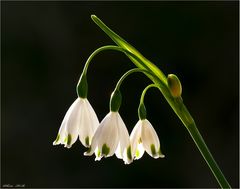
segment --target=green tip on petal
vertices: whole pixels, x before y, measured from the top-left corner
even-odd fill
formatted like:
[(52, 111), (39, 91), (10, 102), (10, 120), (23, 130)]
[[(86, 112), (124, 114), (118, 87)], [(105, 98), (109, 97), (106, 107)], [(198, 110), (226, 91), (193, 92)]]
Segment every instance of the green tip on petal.
[(54, 142), (55, 145), (59, 140), (60, 138), (60, 134), (58, 134), (55, 141)]
[(102, 147), (102, 154), (106, 156), (109, 154), (110, 150), (110, 149), (105, 143)]
[(160, 158), (164, 158), (165, 157), (164, 153), (163, 155), (159, 146), (158, 154)]
[(135, 155), (137, 158), (140, 156), (140, 152), (137, 148)]
[(127, 149), (127, 156), (129, 160), (133, 160), (132, 159), (131, 147), (130, 145)]
[(100, 157), (101, 153), (100, 149), (98, 149), (97, 153), (97, 157)]
[(156, 156), (156, 152), (155, 145), (153, 144), (151, 144), (150, 149), (151, 147), (151, 152), (153, 156)]
[(64, 142), (69, 146), (71, 143), (71, 141), (72, 139), (70, 134), (67, 134), (69, 135), (65, 138)]
[(91, 152), (91, 145), (89, 148), (85, 153), (88, 154)]
[(86, 146), (89, 146), (89, 137), (88, 135), (85, 139), (85, 142)]
[(141, 136), (138, 141), (139, 144), (142, 143)]

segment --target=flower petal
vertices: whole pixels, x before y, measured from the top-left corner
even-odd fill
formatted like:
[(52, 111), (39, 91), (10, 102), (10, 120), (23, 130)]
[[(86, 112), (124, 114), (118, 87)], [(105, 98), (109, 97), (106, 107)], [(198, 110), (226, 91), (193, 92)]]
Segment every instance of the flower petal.
[(76, 142), (78, 135), (79, 129), (79, 125), (81, 112), (81, 108), (83, 103), (83, 99), (82, 98), (78, 98), (76, 101), (76, 106), (75, 104), (71, 111), (67, 120), (66, 121), (66, 129), (65, 129), (67, 137), (66, 137), (64, 141), (65, 145), (65, 147), (69, 148)]
[(135, 159), (139, 159), (143, 156), (144, 152), (144, 149), (142, 145), (141, 135), (141, 131), (142, 123), (140, 119), (134, 127), (131, 133), (130, 138), (131, 145), (132, 149), (132, 153)]
[(83, 101), (82, 103), (81, 112), (79, 122), (79, 138), (81, 142), (85, 147), (89, 147), (91, 143), (92, 139), (93, 136), (99, 124), (99, 122), (96, 114), (88, 100), (86, 98), (81, 100)]
[[(139, 142), (137, 146), (137, 149), (135, 155), (135, 160), (136, 160), (140, 159), (143, 155), (145, 151), (144, 147), (143, 146), (142, 142), (140, 142)], [(141, 141), (141, 139), (139, 140)]]
[(53, 143), (53, 145), (64, 144), (64, 141), (67, 136), (66, 129), (67, 120), (68, 120), (71, 113), (74, 108), (77, 104), (77, 102), (80, 100), (77, 98), (70, 107), (67, 111), (62, 122), (59, 130), (58, 133), (56, 140)]
[(143, 146), (148, 154), (153, 157), (155, 158), (164, 157), (160, 150), (160, 142), (156, 132), (150, 122), (146, 119), (142, 120), (142, 129), (141, 133)]
[(128, 164), (132, 162), (132, 156), (131, 152), (130, 139), (128, 131), (119, 113), (117, 111), (117, 122), (119, 137), (119, 142), (118, 147), (115, 153), (117, 157), (124, 160), (125, 164)]
[(98, 152), (99, 152), (97, 144), (98, 141), (100, 136), (101, 136), (102, 129), (97, 129), (92, 139), (91, 145), (90, 146), (88, 150), (89, 151), (84, 152), (85, 157), (86, 156), (90, 156), (95, 152), (96, 157), (98, 156)]
[(102, 156), (108, 157), (113, 155), (115, 153), (118, 143), (119, 139), (118, 130), (118, 125), (117, 127), (118, 121), (118, 113), (114, 112), (110, 112), (104, 119), (100, 124), (99, 127), (102, 127), (102, 133), (98, 141), (98, 147), (100, 151)]
[[(85, 152), (84, 153), (85, 156), (90, 156), (95, 152), (96, 157), (100, 157), (100, 151), (98, 148), (98, 142), (100, 137), (101, 137), (103, 129), (103, 122), (105, 122), (106, 118), (107, 120), (108, 114), (102, 121), (98, 127), (97, 128), (93, 136), (91, 144), (89, 150)], [(102, 158), (98, 159), (100, 160)]]
[(84, 153), (84, 155), (92, 155), (95, 151), (96, 159), (97, 160), (98, 160), (102, 158), (103, 156), (106, 157), (112, 156), (114, 154), (117, 147), (119, 138), (118, 135), (117, 119), (117, 115), (116, 112), (111, 112), (107, 114), (98, 127), (93, 137), (91, 146), (89, 151)]

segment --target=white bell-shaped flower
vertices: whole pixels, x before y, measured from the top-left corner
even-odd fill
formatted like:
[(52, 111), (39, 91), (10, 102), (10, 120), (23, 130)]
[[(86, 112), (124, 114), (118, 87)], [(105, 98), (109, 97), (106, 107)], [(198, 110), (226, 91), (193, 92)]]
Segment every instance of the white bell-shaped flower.
[(117, 157), (123, 159), (126, 165), (132, 162), (132, 156), (130, 144), (130, 140), (128, 132), (126, 127), (119, 113), (117, 112), (110, 111), (105, 117), (100, 124), (95, 133), (93, 137), (92, 142), (90, 149), (86, 152), (85, 151), (84, 155), (91, 155), (95, 152), (96, 157), (95, 160), (101, 160), (102, 157), (109, 157), (113, 155), (115, 153)]
[(151, 124), (147, 119), (142, 119), (144, 120), (139, 120), (135, 126), (130, 136), (131, 145), (132, 147), (132, 153), (134, 157), (134, 159), (139, 159), (143, 156), (145, 149), (147, 153), (154, 158), (159, 158), (159, 157), (163, 158), (165, 156), (161, 153), (160, 146), (160, 142), (156, 132)]
[(88, 100), (85, 98), (78, 97), (70, 107), (67, 112), (63, 120), (61, 125), (56, 139), (53, 143), (53, 145), (64, 144), (66, 148), (70, 148), (76, 141), (78, 137), (78, 135), (81, 142), (85, 147), (89, 147), (91, 143), (92, 139), (93, 136), (99, 124), (99, 122), (96, 114)]

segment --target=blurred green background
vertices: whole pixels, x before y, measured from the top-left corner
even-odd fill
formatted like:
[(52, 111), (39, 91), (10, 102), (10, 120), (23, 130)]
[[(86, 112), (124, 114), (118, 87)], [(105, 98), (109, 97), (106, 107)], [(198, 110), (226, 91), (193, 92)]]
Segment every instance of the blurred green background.
[[(124, 187), (147, 188), (176, 187), (192, 188), (219, 187), (187, 131), (157, 89), (150, 90), (145, 99), (149, 119), (155, 128), (160, 138), (162, 151), (165, 155), (164, 159), (154, 159), (145, 154), (142, 159), (135, 161), (130, 165), (126, 165), (115, 157), (105, 159), (96, 163), (93, 157), (82, 156), (85, 149), (78, 140), (71, 149), (66, 149), (61, 146), (52, 146), (65, 113), (76, 97), (75, 88), (87, 57), (98, 47), (114, 43), (91, 21), (90, 15), (95, 14), (117, 33), (135, 47), (146, 57), (156, 64), (165, 74), (174, 73), (180, 78), (183, 86), (183, 99), (212, 153), (232, 187), (239, 187), (239, 80), (239, 37), (238, 2), (79, 2), (1, 2), (2, 29), (1, 99), (1, 187), (5, 184), (23, 184), (30, 188), (43, 187)], [(109, 112), (109, 97), (116, 83), (123, 73), (134, 66), (122, 53), (108, 51), (98, 55), (90, 65), (88, 74), (89, 92), (89, 99), (100, 120)], [(150, 81), (141, 74), (134, 74), (127, 79), (122, 86), (123, 102), (120, 113), (130, 132), (138, 120), (137, 109), (141, 92)]]

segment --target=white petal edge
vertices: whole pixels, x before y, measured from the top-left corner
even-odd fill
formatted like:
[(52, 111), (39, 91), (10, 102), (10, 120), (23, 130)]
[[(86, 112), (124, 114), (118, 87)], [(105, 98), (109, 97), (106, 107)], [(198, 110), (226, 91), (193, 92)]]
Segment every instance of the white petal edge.
[(125, 124), (122, 119), (119, 113), (117, 111), (117, 122), (119, 137), (119, 143), (117, 149), (115, 153), (118, 158), (123, 159), (125, 164), (130, 164), (132, 161), (132, 156), (130, 143), (130, 139), (128, 131)]
[(143, 146), (142, 142), (140, 143), (138, 143), (136, 152), (135, 156), (135, 160), (136, 160), (140, 159), (143, 155), (145, 151), (144, 147)]
[(65, 145), (65, 147), (70, 148), (76, 141), (78, 137), (79, 129), (79, 125), (81, 112), (82, 110), (83, 100), (82, 98), (78, 98), (76, 102), (76, 104), (73, 108), (69, 115), (68, 119), (66, 121), (66, 125), (65, 129), (67, 137), (71, 136), (70, 137), (70, 141), (66, 140), (64, 141)]
[[(96, 131), (93, 137), (91, 146), (89, 151), (85, 152), (84, 155), (92, 155), (95, 151), (96, 159), (94, 160), (98, 160), (102, 158), (103, 156), (108, 157), (112, 156), (115, 152), (119, 141), (118, 134), (117, 119), (116, 112), (109, 112), (101, 122)], [(106, 145), (105, 147), (109, 148), (109, 152), (107, 154), (103, 154), (102, 150), (104, 145)]]
[(66, 124), (69, 117), (73, 109), (76, 105), (79, 100), (79, 98), (77, 98), (72, 104), (67, 111), (61, 124), (60, 129), (59, 129), (57, 138), (53, 143), (53, 145), (64, 144), (64, 141), (67, 136), (66, 131)]
[(147, 119), (143, 119), (145, 120), (142, 120), (142, 128), (141, 135), (143, 146), (147, 153), (154, 158), (165, 157), (163, 156), (165, 155), (161, 154), (160, 147), (160, 142), (157, 134), (155, 130), (151, 124)]
[(132, 154), (134, 158), (135, 159), (139, 159), (143, 156), (144, 152), (144, 149), (141, 142), (142, 138), (141, 140), (141, 130), (142, 124), (141, 120), (139, 120), (134, 127), (130, 135), (130, 141), (132, 150)]
[(82, 107), (79, 123), (79, 138), (81, 142), (85, 147), (89, 147), (91, 144), (92, 138), (96, 130), (99, 125), (99, 122), (96, 114), (91, 105), (87, 99), (83, 99)]
[[(119, 139), (118, 130), (118, 125), (117, 127), (118, 121), (118, 117), (117, 112), (110, 112), (106, 117), (107, 119), (101, 124), (103, 125), (102, 127), (103, 129), (102, 134), (99, 138), (98, 143), (98, 147), (100, 151), (102, 156), (108, 157), (112, 156), (115, 152), (118, 144)], [(106, 152), (108, 153), (104, 155), (102, 150), (105, 144), (108, 149), (109, 147), (109, 152)], [(99, 128), (101, 125), (100, 123), (100, 125)]]

